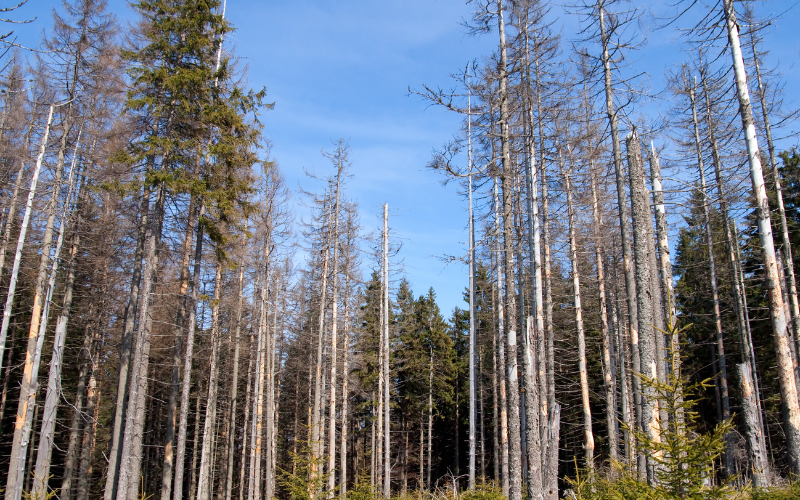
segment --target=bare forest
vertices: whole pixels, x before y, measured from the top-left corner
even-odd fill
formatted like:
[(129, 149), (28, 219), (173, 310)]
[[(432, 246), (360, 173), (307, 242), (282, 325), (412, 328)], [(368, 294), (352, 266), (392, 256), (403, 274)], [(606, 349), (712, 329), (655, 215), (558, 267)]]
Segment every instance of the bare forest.
[[(393, 226), (402, 206), (359, 206), (350, 138), (332, 137), (299, 187), (287, 181), (264, 119), (279, 102), (248, 81), (247, 61), (238, 58), (226, 9), (242, 9), (232, 0), (138, 0), (126, 5), (125, 21), (102, 0), (67, 0), (37, 15), (50, 19), (34, 47), (17, 40), (32, 24), (21, 12), (29, 0), (9, 0), (0, 9), (0, 493), (8, 500), (390, 500), (475, 500), (800, 498), (800, 307), (796, 271), (800, 271), (800, 145), (792, 86), (771, 54), (771, 29), (795, 3), (748, 0), (645, 2), (622, 0), (468, 0), (469, 18), (447, 20), (492, 48), (439, 70), (452, 76), (448, 87), (405, 82), (409, 99), (458, 119), (449, 141), (429, 144), (429, 163), (412, 166), (457, 189), (463, 211), (455, 229), (467, 228), (458, 255), (439, 257), (466, 270), (455, 310), (441, 311), (435, 289), (413, 290), (404, 263), (404, 242)], [(665, 66), (656, 86), (637, 65), (642, 58), (659, 59), (659, 50), (679, 54), (683, 64)], [(678, 45), (649, 45), (667, 32), (680, 32)]]

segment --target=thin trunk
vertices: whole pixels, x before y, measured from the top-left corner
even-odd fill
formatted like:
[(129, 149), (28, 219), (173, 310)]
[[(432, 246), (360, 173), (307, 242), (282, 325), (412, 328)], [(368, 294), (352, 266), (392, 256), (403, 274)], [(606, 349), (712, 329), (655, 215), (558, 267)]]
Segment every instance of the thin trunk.
[[(46, 149), (53, 116), (54, 106), (51, 105), (39, 153), (32, 176), (24, 214), (18, 237), (16, 251), (11, 273), (5, 306), (3, 312), (2, 326), (0, 326), (0, 370), (2, 370), (2, 364), (13, 305), (18, 275), (22, 257), (22, 253), (31, 216), (38, 182)], [(11, 485), (16, 490), (17, 484), (21, 485), (22, 478), (17, 475), (22, 473), (18, 470), (19, 464), (12, 460), (9, 466), (15, 470), (9, 470), (8, 480), (12, 481)]]
[(34, 498), (46, 498), (48, 481), (50, 468), (57, 411), (60, 398), (60, 391), (63, 354), (67, 328), (72, 306), (77, 251), (80, 243), (79, 219), (74, 226), (69, 263), (67, 269), (64, 295), (61, 313), (57, 321), (53, 344), (53, 351), (51, 359), (41, 428), (34, 477), (34, 485), (32, 490)]
[(383, 494), (386, 499), (390, 498), (391, 477), (390, 434), (390, 386), (391, 382), (390, 378), (389, 355), (390, 346), (389, 341), (389, 273), (388, 220), (388, 204), (384, 204), (383, 225), (383, 256), (384, 260), (383, 295), (384, 310), (383, 333), (383, 347), (384, 395), (384, 473)]
[[(798, 302), (798, 296), (794, 266), (793, 254), (786, 215), (781, 182), (781, 176), (778, 170), (769, 114), (766, 98), (766, 90), (761, 74), (759, 54), (757, 47), (755, 32), (751, 30), (749, 34), (752, 51), (754, 68), (756, 72), (758, 87), (758, 94), (768, 152), (769, 167), (773, 177), (780, 225), (785, 268), (787, 275), (786, 284), (791, 321), (795, 340), (795, 350), (799, 355), (797, 340), (800, 336), (800, 306)], [(750, 5), (746, 4), (746, 17), (751, 19)]]
[(499, 347), (498, 354), (498, 370), (500, 374), (499, 388), (500, 400), (500, 433), (501, 485), (503, 494), (508, 497), (510, 489), (509, 470), (509, 462), (508, 423), (506, 382), (505, 323), (505, 314), (504, 301), (501, 295), (503, 288), (503, 275), (500, 262), (502, 251), (500, 245), (500, 210), (498, 196), (498, 181), (494, 179), (494, 225), (496, 241), (496, 258), (495, 262), (497, 307), (498, 313), (498, 324), (497, 343)]
[[(713, 230), (710, 217), (710, 202), (707, 191), (705, 172), (696, 106), (695, 93), (695, 87), (688, 90), (691, 103), (695, 142), (700, 181), (700, 190), (703, 206), (703, 219), (705, 227), (705, 241), (707, 249), (709, 262), (709, 276), (712, 294), (714, 320), (716, 337), (719, 373), (718, 378), (721, 400), (722, 419), (727, 422), (731, 417), (726, 358), (724, 347), (722, 324), (714, 250)], [(733, 470), (733, 453), (731, 436), (726, 434), (726, 449), (724, 455), (725, 474), (730, 475)]]
[(118, 488), (118, 483), (125, 417), (125, 412), (127, 407), (133, 336), (138, 306), (143, 254), (147, 228), (149, 223), (150, 186), (146, 184), (143, 189), (140, 209), (137, 240), (134, 256), (131, 283), (123, 318), (123, 331), (121, 336), (120, 359), (114, 418), (111, 440), (111, 446), (104, 493), (104, 500), (116, 500)]
[(432, 433), (433, 419), (433, 350), (431, 346), (430, 355), (429, 372), (428, 409), (427, 443), (426, 484), (428, 489), (431, 489), (432, 485), (431, 478), (431, 470), (433, 453), (432, 452), (432, 441), (433, 435)]
[(146, 408), (148, 380), (148, 370), (153, 318), (152, 309), (158, 266), (158, 248), (160, 243), (165, 204), (166, 186), (161, 183), (158, 187), (153, 217), (149, 222), (147, 232), (141, 294), (142, 299), (137, 312), (137, 327), (131, 372), (131, 382), (120, 463), (125, 465), (120, 471), (117, 497), (121, 499), (134, 500), (138, 498), (141, 475), (142, 441), (146, 416)]
[(348, 472), (347, 468), (348, 450), (348, 431), (350, 423), (349, 418), (349, 390), (348, 386), (349, 378), (350, 344), (350, 326), (349, 307), (350, 299), (349, 295), (350, 289), (350, 278), (349, 269), (346, 269), (345, 277), (343, 327), (342, 352), (343, 359), (342, 374), (342, 396), (340, 450), (340, 486), (339, 495), (344, 498), (347, 493), (347, 486)]
[(617, 417), (616, 412), (616, 377), (614, 361), (614, 346), (611, 337), (608, 320), (608, 311), (604, 270), (604, 263), (602, 239), (602, 217), (600, 212), (597, 191), (595, 171), (591, 171), (591, 185), (593, 220), (595, 243), (595, 253), (599, 299), (604, 374), (603, 372), (606, 395), (606, 417), (609, 447), (609, 458), (614, 462), (619, 461), (618, 444), (618, 436), (616, 430)]
[[(46, 291), (45, 284), (47, 278), (54, 230), (61, 190), (64, 159), (66, 153), (69, 117), (66, 117), (52, 185), (52, 195), (45, 210), (48, 214), (40, 254), (40, 259), (34, 292), (26, 355), (20, 387), (18, 406), (5, 493), (6, 500), (20, 500), (22, 493), (25, 476), (24, 472), (33, 423), (33, 415), (31, 411), (36, 399), (38, 374), (46, 328), (46, 320), (42, 321), (43, 315), (46, 319), (54, 286), (55, 272), (51, 274), (50, 286)], [(66, 221), (62, 218), (62, 228), (60, 232), (59, 243), (63, 242), (63, 230)], [(74, 178), (75, 160), (73, 162), (70, 180)], [(55, 255), (53, 264), (56, 269), (59, 256)], [(65, 211), (70, 203), (69, 197), (65, 202)], [(60, 252), (62, 246), (58, 244), (56, 253)], [(70, 182), (70, 197), (72, 185)]]
[(468, 102), (468, 184), (469, 250), (469, 307), (470, 311), (469, 322), (469, 356), (468, 360), (469, 384), (469, 457), (468, 488), (471, 490), (475, 488), (476, 464), (476, 385), (475, 360), (477, 341), (476, 337), (475, 312), (474, 270), (475, 250), (473, 203), (472, 155), (471, 128), (471, 95)]
[(85, 357), (81, 364), (78, 381), (70, 428), (70, 438), (64, 464), (64, 470), (62, 482), (59, 492), (59, 498), (65, 500), (70, 500), (72, 497), (72, 488), (78, 455), (78, 441), (80, 436), (81, 428), (84, 396), (86, 389), (86, 382), (88, 374), (89, 351), (91, 344), (91, 340), (87, 333), (80, 354)]
[[(328, 231), (327, 238), (323, 237), (323, 262), (321, 278), (318, 324), (317, 352), (314, 377), (314, 404), (312, 410), (312, 422), (311, 427), (312, 437), (310, 445), (311, 449), (311, 479), (310, 484), (314, 485), (318, 472), (318, 463), (320, 459), (322, 444), (321, 440), (322, 410), (322, 394), (324, 390), (322, 383), (324, 334), (325, 330), (325, 319), (327, 292), (328, 286), (327, 282), (329, 270), (331, 231), (333, 226), (332, 221), (333, 207), (329, 202), (327, 217)], [(311, 491), (311, 499), (315, 499), (318, 492)]]
[[(335, 493), (336, 437), (336, 411), (337, 357), (338, 299), (338, 278), (339, 218), (339, 198), (341, 175), (343, 167), (342, 160), (342, 143), (340, 139), (339, 149), (337, 155), (338, 160), (336, 184), (336, 198), (333, 210), (333, 229), (332, 236), (333, 254), (331, 320), (330, 383), (329, 406), (330, 423), (328, 428), (327, 493), (328, 498), (332, 499)], [(345, 423), (343, 418), (342, 424), (343, 428)]]
[[(236, 417), (238, 401), (239, 367), (241, 336), (241, 328), (244, 300), (244, 253), (239, 264), (239, 272), (237, 292), (239, 297), (236, 313), (234, 340), (233, 372), (231, 384), (229, 425), (229, 431), (227, 447), (227, 459), (225, 489), (225, 500), (231, 500), (233, 487), (234, 461), (235, 459), (234, 454), (236, 438)], [(244, 248), (244, 237), (242, 237), (241, 244), (243, 250)], [(244, 460), (242, 460), (241, 467), (244, 470)], [(241, 442), (244, 446), (245, 441)]]
[(571, 170), (566, 169), (562, 159), (561, 164), (561, 171), (564, 179), (567, 198), (570, 256), (572, 276), (575, 321), (577, 333), (578, 355), (579, 374), (583, 417), (584, 443), (586, 466), (589, 470), (593, 470), (594, 456), (594, 442), (591, 413), (589, 398), (588, 375), (586, 360), (586, 352), (584, 326), (582, 312), (580, 280), (580, 273), (578, 263), (575, 211), (571, 178)]
[(258, 330), (258, 355), (256, 383), (254, 392), (251, 431), (251, 441), (250, 446), (251, 450), (248, 489), (248, 500), (259, 500), (261, 493), (261, 468), (262, 456), (263, 422), (264, 391), (268, 348), (269, 344), (267, 326), (268, 290), (270, 285), (271, 271), (269, 260), (270, 238), (268, 238), (264, 254), (267, 261), (266, 266), (265, 278), (262, 284), (260, 300), (261, 307)]
[(98, 386), (96, 372), (99, 368), (100, 344), (101, 340), (97, 330), (100, 324), (95, 324), (91, 352), (91, 372), (89, 376), (86, 401), (86, 417), (89, 421), (84, 430), (78, 479), (78, 488), (76, 500), (86, 500), (89, 496), (89, 482), (92, 468), (91, 466), (95, 448), (97, 423), (100, 393)]
[(222, 261), (218, 259), (216, 267), (214, 293), (212, 305), (211, 346), (211, 354), (209, 370), (206, 410), (203, 433), (198, 490), (197, 495), (197, 500), (210, 500), (211, 492), (213, 478), (211, 469), (212, 465), (212, 448), (216, 426), (218, 383), (218, 376), (219, 368), (218, 363), (220, 338), (219, 311), (222, 283)]
[(513, 329), (518, 320), (515, 287), (512, 202), (513, 180), (510, 150), (508, 78), (506, 48), (505, 25), (503, 17), (503, 0), (497, 0), (500, 56), (498, 66), (501, 152), (503, 183), (502, 197), (503, 209), (503, 230), (505, 289), (505, 303), (508, 324), (510, 328), (506, 339), (507, 357), (506, 362), (508, 389), (509, 477), (509, 500), (522, 500), (522, 460), (521, 453), (519, 385), (517, 367), (517, 333)]
[(8, 203), (8, 211), (6, 215), (3, 231), (2, 242), (0, 242), (0, 277), (5, 269), (4, 265), (9, 241), (11, 236), (11, 231), (15, 218), (15, 214), (18, 201), (19, 191), (23, 180), (25, 169), (25, 162), (20, 158), (19, 163), (20, 166), (15, 181), (11, 197)]
[(788, 457), (793, 474), (800, 474), (800, 404), (792, 366), (787, 333), (787, 320), (784, 313), (781, 285), (778, 278), (775, 251), (770, 219), (768, 200), (764, 183), (762, 166), (749, 95), (743, 58), (739, 40), (739, 32), (732, 0), (723, 0), (723, 4), (740, 108), (740, 112), (748, 155), (751, 181), (757, 209), (757, 220), (766, 278), (766, 285), (776, 353), (779, 380), (782, 399), (787, 408), (784, 427), (786, 435)]
[[(599, 19), (602, 49), (602, 57), (606, 112), (610, 127), (617, 191), (617, 202), (619, 215), (625, 285), (627, 298), (629, 339), (633, 365), (632, 368), (635, 373), (642, 373), (643, 367), (640, 357), (639, 336), (640, 332), (639, 325), (643, 324), (637, 317), (639, 313), (637, 309), (637, 296), (645, 297), (645, 291), (638, 289), (634, 277), (633, 258), (631, 244), (629, 237), (629, 215), (625, 189), (625, 178), (619, 134), (617, 114), (614, 103), (611, 74), (611, 59), (609, 49), (610, 42), (606, 27), (605, 0), (598, 0), (597, 8)], [(633, 377), (633, 393), (637, 427), (644, 431), (640, 381), (637, 377)], [(637, 465), (640, 478), (646, 477), (645, 458), (643, 454), (639, 458)], [(647, 280), (642, 282), (642, 286), (650, 282), (648, 273)]]
[(196, 203), (196, 196), (191, 196), (188, 213), (189, 214), (184, 235), (183, 254), (181, 262), (179, 295), (180, 305), (176, 320), (175, 338), (173, 352), (173, 362), (170, 393), (167, 408), (167, 415), (165, 435), (164, 458), (162, 469), (161, 500), (170, 500), (172, 489), (172, 475), (174, 462), (175, 428), (176, 410), (180, 388), (180, 365), (182, 357), (183, 330), (186, 326), (187, 310), (190, 301), (188, 295), (190, 264), (192, 252), (193, 221), (195, 217)]

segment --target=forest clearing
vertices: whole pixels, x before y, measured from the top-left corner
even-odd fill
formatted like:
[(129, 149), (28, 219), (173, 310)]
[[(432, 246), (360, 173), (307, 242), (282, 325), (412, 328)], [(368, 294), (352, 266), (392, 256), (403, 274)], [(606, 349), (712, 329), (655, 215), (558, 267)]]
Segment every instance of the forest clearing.
[[(0, 435), (0, 493), (8, 500), (424, 500), (800, 499), (800, 145), (794, 24), (800, 7), (791, 1), (733, 0), (642, 2), (627, 0), (444, 0), (440, 3), (214, 0), (12, 0), (0, 6)], [(407, 81), (366, 90), (389, 65)], [(308, 52), (342, 69), (306, 74)], [(336, 104), (320, 89), (354, 88)], [(299, 38), (326, 25), (320, 38)]]

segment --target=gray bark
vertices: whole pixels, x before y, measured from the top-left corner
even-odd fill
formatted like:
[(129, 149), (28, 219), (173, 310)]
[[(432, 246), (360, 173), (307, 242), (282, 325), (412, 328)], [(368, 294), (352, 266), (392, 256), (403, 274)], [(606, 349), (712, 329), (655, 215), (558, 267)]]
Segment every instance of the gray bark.
[[(639, 326), (643, 323), (637, 319), (637, 295), (644, 295), (644, 291), (638, 289), (634, 278), (633, 259), (631, 244), (629, 238), (629, 217), (625, 189), (625, 179), (620, 142), (617, 115), (614, 103), (613, 91), (611, 77), (611, 60), (609, 50), (610, 41), (606, 26), (605, 0), (598, 0), (597, 9), (599, 20), (602, 49), (602, 61), (603, 67), (606, 113), (610, 128), (617, 190), (617, 199), (622, 247), (623, 267), (628, 310), (628, 324), (630, 348), (632, 355), (632, 368), (634, 372), (641, 373), (643, 369), (640, 353), (639, 340), (640, 331)], [(640, 380), (634, 376), (632, 383), (637, 426), (644, 430), (644, 426), (642, 417)], [(640, 477), (644, 477), (646, 473), (646, 465), (644, 456), (640, 456), (637, 465)], [(649, 274), (646, 281), (642, 281), (642, 286), (650, 284)]]
[(187, 308), (188, 314), (186, 340), (186, 348), (184, 359), (179, 416), (178, 435), (175, 462), (175, 479), (173, 493), (173, 500), (183, 500), (184, 466), (185, 462), (189, 407), (190, 403), (191, 376), (197, 318), (197, 305), (199, 297), (200, 275), (202, 264), (203, 228), (199, 218), (203, 216), (204, 208), (201, 202), (200, 204), (195, 235), (194, 265), (191, 278), (188, 283), (187, 295), (189, 296)]
[[(647, 226), (651, 224), (649, 204), (637, 136), (634, 131), (626, 140), (631, 198), (634, 245), (636, 287), (636, 300), (639, 340), (638, 344), (642, 375), (657, 380), (655, 335), (653, 330), (651, 277), (648, 254), (649, 247)], [(653, 442), (660, 441), (659, 407), (654, 387), (642, 385), (641, 410), (643, 430)], [(652, 464), (646, 463), (646, 474), (649, 485), (654, 481)], [(646, 454), (640, 453), (640, 463)]]

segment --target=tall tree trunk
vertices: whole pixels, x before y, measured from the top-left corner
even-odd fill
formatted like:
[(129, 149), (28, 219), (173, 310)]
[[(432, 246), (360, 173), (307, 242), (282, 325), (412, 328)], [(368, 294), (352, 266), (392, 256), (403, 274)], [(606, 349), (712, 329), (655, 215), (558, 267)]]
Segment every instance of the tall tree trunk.
[[(471, 94), (468, 103), (468, 132), (467, 136), (468, 144), (468, 183), (469, 251), (469, 264), (468, 268), (469, 276), (469, 355), (468, 359), (469, 385), (469, 458), (468, 487), (471, 491), (475, 488), (476, 464), (476, 387), (475, 359), (477, 342), (475, 319), (475, 293), (474, 288), (475, 262), (475, 249), (473, 203), (472, 154), (471, 127)], [(405, 490), (405, 480), (402, 486)]]
[[(32, 176), (24, 214), (18, 237), (16, 251), (9, 283), (6, 301), (3, 313), (2, 326), (0, 326), (0, 370), (2, 370), (2, 364), (15, 294), (17, 279), (27, 232), (32, 212), (37, 186), (46, 149), (53, 116), (54, 106), (51, 105), (39, 153)], [(13, 491), (17, 490), (17, 484), (21, 484), (22, 479), (18, 470), (19, 464), (13, 460), (9, 463), (14, 470), (9, 470), (9, 475), (7, 479), (12, 481)]]
[(768, 200), (764, 183), (762, 166), (747, 84), (745, 68), (739, 40), (739, 30), (732, 0), (723, 0), (723, 4), (740, 108), (740, 112), (748, 155), (752, 188), (755, 196), (757, 219), (774, 340), (782, 402), (786, 405), (785, 429), (788, 455), (793, 473), (800, 474), (800, 406), (797, 387), (795, 383), (787, 333), (787, 320), (784, 314), (781, 283), (778, 278), (776, 257), (770, 219)]
[(499, 347), (498, 352), (498, 360), (500, 376), (499, 386), (500, 402), (500, 433), (501, 485), (504, 496), (508, 497), (510, 489), (509, 468), (509, 451), (508, 408), (506, 378), (507, 374), (506, 370), (505, 321), (505, 313), (504, 300), (502, 296), (503, 284), (503, 273), (501, 269), (500, 216), (500, 207), (498, 197), (498, 181), (494, 179), (494, 225), (496, 241), (496, 264), (495, 268), (496, 278), (498, 321), (498, 327), (497, 342)]
[(191, 278), (188, 283), (187, 295), (189, 296), (187, 308), (188, 312), (187, 330), (182, 381), (177, 446), (175, 461), (175, 479), (173, 493), (173, 500), (183, 500), (184, 467), (185, 461), (189, 409), (190, 403), (191, 377), (197, 319), (197, 307), (199, 296), (200, 276), (202, 264), (203, 226), (200, 221), (204, 212), (204, 206), (200, 201), (197, 214), (197, 227), (195, 231), (195, 239), (194, 264)]
[(350, 423), (349, 418), (349, 390), (348, 386), (349, 378), (350, 344), (350, 323), (349, 310), (350, 298), (349, 294), (350, 290), (350, 270), (348, 267), (345, 271), (344, 303), (342, 351), (343, 360), (342, 373), (342, 396), (340, 450), (340, 486), (339, 495), (345, 497), (347, 493), (348, 467), (348, 431)]
[[(643, 167), (641, 160), (638, 138), (633, 131), (626, 140), (632, 212), (632, 224), (633, 228), (636, 287), (636, 303), (638, 323), (640, 365), (643, 375), (654, 379), (658, 377), (655, 339), (652, 314), (652, 296), (651, 277), (648, 254), (648, 226), (652, 226)], [(660, 442), (659, 404), (653, 387), (643, 386), (641, 397), (641, 412), (644, 431), (653, 442)], [(646, 463), (646, 475), (649, 485), (654, 483), (653, 471), (654, 463)], [(644, 454), (640, 455), (640, 463)]]
[(128, 297), (123, 316), (123, 328), (121, 339), (117, 389), (111, 443), (104, 495), (104, 500), (116, 500), (118, 488), (118, 483), (125, 418), (125, 412), (127, 407), (133, 335), (137, 313), (144, 247), (149, 214), (150, 198), (151, 193), (149, 184), (145, 184), (143, 188), (139, 217), (137, 240), (134, 256), (131, 282)]
[[(778, 170), (769, 114), (765, 86), (762, 77), (760, 66), (760, 56), (757, 46), (755, 33), (752, 29), (749, 33), (753, 59), (753, 63), (756, 74), (758, 86), (757, 94), (759, 101), (768, 153), (769, 167), (773, 177), (778, 212), (781, 230), (782, 245), (784, 258), (784, 267), (787, 273), (786, 285), (789, 301), (790, 316), (795, 339), (800, 338), (800, 306), (798, 302), (798, 295), (794, 267), (794, 262), (785, 209), (781, 181), (781, 176)], [(751, 5), (745, 4), (746, 11), (745, 16), (749, 21), (752, 17)], [(797, 343), (794, 349), (798, 349)]]
[(192, 251), (193, 222), (195, 218), (196, 202), (196, 197), (192, 196), (190, 200), (183, 245), (183, 255), (181, 261), (179, 293), (180, 301), (179, 310), (177, 315), (173, 353), (173, 362), (170, 392), (167, 408), (167, 413), (164, 450), (164, 459), (162, 469), (161, 500), (170, 500), (172, 489), (172, 476), (174, 460), (175, 423), (176, 411), (180, 388), (180, 365), (182, 357), (183, 341), (183, 330), (186, 326), (187, 310), (190, 301), (187, 295), (189, 284), (189, 276)]
[(91, 370), (88, 383), (86, 402), (86, 414), (89, 421), (84, 428), (78, 478), (78, 487), (76, 500), (87, 500), (89, 493), (89, 484), (92, 468), (91, 466), (95, 448), (95, 442), (100, 393), (98, 386), (96, 372), (99, 368), (100, 344), (100, 336), (98, 330), (99, 325), (95, 321), (90, 357), (90, 364)]
[(510, 152), (509, 114), (508, 105), (508, 78), (503, 0), (497, 0), (500, 57), (498, 67), (501, 151), (503, 183), (503, 218), (504, 270), (506, 283), (505, 296), (507, 320), (510, 327), (506, 340), (507, 356), (506, 362), (508, 389), (509, 477), (509, 500), (522, 500), (522, 465), (520, 433), (520, 408), (519, 385), (517, 375), (517, 334), (513, 328), (518, 322), (515, 287), (512, 202), (513, 180)]
[[(323, 237), (323, 261), (321, 279), (318, 324), (317, 352), (314, 377), (314, 402), (312, 410), (312, 425), (311, 429), (312, 437), (310, 445), (311, 449), (311, 484), (314, 485), (318, 472), (318, 464), (320, 460), (322, 443), (321, 439), (322, 413), (322, 395), (324, 388), (322, 383), (323, 359), (325, 331), (325, 317), (328, 286), (327, 281), (329, 272), (330, 248), (333, 212), (334, 208), (329, 199), (327, 216), (328, 228), (327, 238)], [(310, 496), (314, 500), (318, 492), (312, 491)]]
[[(244, 300), (244, 262), (245, 256), (243, 252), (238, 266), (239, 270), (237, 293), (239, 298), (236, 312), (234, 342), (233, 372), (232, 377), (230, 399), (229, 432), (227, 446), (227, 456), (225, 490), (225, 500), (232, 500), (234, 465), (235, 458), (234, 454), (236, 438), (236, 418), (238, 402), (239, 368), (241, 336), (241, 328)], [(244, 235), (241, 242), (242, 251), (244, 251)], [(241, 465), (242, 471), (244, 468), (244, 460), (242, 460)], [(242, 443), (244, 449), (245, 440)]]
[[(643, 367), (640, 357), (639, 337), (640, 333), (639, 326), (643, 323), (637, 319), (637, 296), (645, 297), (645, 291), (638, 289), (634, 278), (633, 259), (631, 244), (629, 238), (629, 215), (625, 191), (625, 179), (619, 135), (617, 114), (614, 103), (611, 73), (611, 61), (609, 49), (610, 41), (606, 26), (605, 0), (598, 0), (597, 6), (600, 28), (606, 111), (611, 133), (611, 138), (617, 189), (617, 200), (622, 247), (623, 264), (625, 279), (625, 289), (627, 297), (629, 339), (632, 356), (632, 368), (635, 373), (642, 373)], [(633, 377), (633, 392), (637, 426), (644, 431), (640, 381), (637, 377)], [(644, 454), (640, 454), (637, 465), (640, 478), (646, 477), (646, 466)], [(646, 280), (643, 284), (647, 283), (649, 288), (649, 273)]]
[(152, 302), (155, 289), (158, 266), (158, 248), (160, 244), (165, 202), (166, 187), (163, 183), (158, 186), (153, 217), (149, 222), (146, 239), (144, 264), (141, 295), (143, 299), (138, 308), (137, 327), (131, 372), (132, 377), (126, 414), (126, 419), (120, 463), (126, 465), (120, 469), (118, 492), (118, 499), (136, 500), (139, 494), (141, 473), (142, 443), (146, 413), (146, 399), (148, 383), (148, 370), (152, 328)]
[(390, 418), (390, 392), (391, 382), (390, 378), (389, 353), (390, 348), (389, 337), (389, 254), (388, 231), (388, 204), (384, 204), (383, 225), (383, 251), (384, 265), (383, 288), (384, 317), (383, 326), (383, 348), (384, 394), (384, 474), (383, 495), (385, 499), (389, 499), (390, 495), (391, 481), (391, 468), (390, 427), (391, 423)]
[(594, 236), (595, 240), (595, 253), (599, 299), (604, 374), (604, 381), (606, 396), (606, 417), (609, 447), (609, 458), (614, 462), (619, 460), (616, 410), (617, 406), (616, 397), (616, 368), (614, 362), (614, 347), (609, 328), (604, 269), (604, 263), (602, 239), (602, 218), (599, 207), (595, 171), (592, 163), (591, 186)]
[(83, 407), (83, 403), (86, 390), (86, 381), (88, 375), (91, 339), (87, 332), (80, 355), (84, 358), (80, 368), (73, 411), (70, 428), (70, 438), (64, 464), (64, 470), (62, 482), (59, 492), (59, 498), (69, 500), (72, 498), (72, 488), (78, 455), (78, 441), (80, 437)]
[[(60, 198), (64, 160), (66, 153), (69, 117), (69, 108), (65, 120), (52, 185), (52, 195), (45, 209), (48, 215), (42, 242), (38, 272), (36, 278), (26, 354), (20, 386), (20, 392), (7, 480), (5, 494), (6, 500), (17, 500), (21, 499), (25, 476), (24, 472), (28, 447), (33, 424), (33, 415), (31, 410), (35, 402), (37, 390), (37, 382), (46, 325), (42, 328), (42, 317), (49, 312), (50, 299), (54, 286), (55, 274), (52, 274), (51, 286), (45, 291), (45, 282), (47, 278), (56, 217)], [(75, 161), (69, 178), (74, 178)], [(63, 223), (59, 241), (63, 242)], [(68, 198), (65, 203), (65, 210), (71, 202)], [(58, 256), (56, 254), (54, 262), (57, 268)], [(59, 244), (57, 252), (62, 250)], [(70, 185), (70, 197), (72, 185)]]
[[(702, 197), (706, 244), (709, 262), (709, 273), (712, 295), (719, 373), (718, 380), (720, 390), (722, 419), (727, 422), (731, 417), (730, 402), (728, 387), (727, 367), (722, 326), (715, 258), (713, 247), (713, 230), (710, 217), (710, 201), (708, 196), (705, 175), (705, 169), (700, 138), (695, 95), (695, 86), (688, 90), (691, 103), (695, 142), (700, 181), (700, 191)], [(725, 468), (723, 472), (727, 475), (733, 473), (733, 453), (731, 437), (728, 433), (726, 437), (726, 448), (724, 456)]]
[(254, 392), (251, 431), (251, 441), (250, 446), (251, 450), (248, 485), (248, 500), (259, 500), (261, 493), (261, 470), (262, 454), (264, 393), (268, 347), (269, 347), (269, 333), (267, 329), (268, 290), (270, 285), (271, 273), (271, 267), (269, 261), (269, 257), (272, 239), (268, 237), (264, 252), (266, 263), (265, 277), (262, 285), (260, 301), (261, 307), (258, 330), (258, 361), (256, 367), (257, 373)]
[[(328, 431), (327, 484), (327, 498), (332, 499), (335, 493), (336, 437), (336, 400), (337, 368), (337, 357), (338, 297), (338, 276), (339, 268), (338, 264), (339, 232), (339, 198), (341, 175), (343, 168), (343, 152), (341, 138), (337, 155), (336, 199), (333, 209), (333, 228), (332, 235), (333, 255), (331, 317), (330, 382), (329, 405), (330, 424)], [(344, 419), (342, 419), (342, 428), (345, 424)]]
[(53, 345), (53, 351), (50, 364), (47, 389), (41, 427), (34, 478), (34, 484), (32, 492), (34, 498), (46, 498), (48, 481), (51, 461), (57, 410), (60, 397), (60, 391), (63, 354), (67, 328), (72, 306), (77, 251), (80, 243), (79, 222), (76, 221), (73, 235), (69, 262), (67, 270), (62, 310), (57, 322)]
[(593, 470), (594, 454), (594, 441), (589, 397), (588, 374), (586, 360), (586, 352), (584, 326), (582, 312), (580, 280), (580, 274), (578, 262), (575, 212), (571, 179), (571, 169), (565, 169), (563, 158), (561, 162), (561, 172), (564, 179), (567, 198), (570, 255), (574, 305), (575, 320), (577, 335), (579, 374), (583, 417), (584, 443), (586, 466), (589, 470)]
[(219, 320), (219, 307), (222, 285), (222, 262), (218, 258), (217, 262), (214, 282), (215, 284), (212, 306), (211, 347), (206, 410), (203, 433), (197, 500), (209, 500), (211, 496), (211, 489), (213, 485), (212, 466), (213, 455), (212, 450), (216, 425), (218, 384), (220, 331)]

